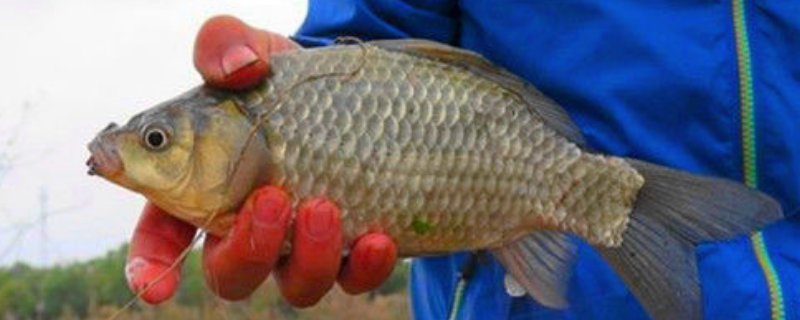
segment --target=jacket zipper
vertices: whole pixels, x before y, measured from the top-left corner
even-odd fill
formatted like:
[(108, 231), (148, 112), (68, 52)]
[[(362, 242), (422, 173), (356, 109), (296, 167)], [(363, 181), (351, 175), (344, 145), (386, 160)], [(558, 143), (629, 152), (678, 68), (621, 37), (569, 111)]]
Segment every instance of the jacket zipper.
[[(732, 0), (732, 10), (738, 68), (742, 148), (744, 181), (749, 187), (758, 188), (758, 182), (756, 138), (756, 128), (754, 106), (755, 106), (753, 84), (750, 45), (747, 27), (746, 12), (744, 0)], [(769, 254), (762, 232), (758, 231), (752, 234), (750, 238), (752, 246), (767, 283), (770, 299), (772, 320), (785, 320), (784, 302), (780, 280)]]

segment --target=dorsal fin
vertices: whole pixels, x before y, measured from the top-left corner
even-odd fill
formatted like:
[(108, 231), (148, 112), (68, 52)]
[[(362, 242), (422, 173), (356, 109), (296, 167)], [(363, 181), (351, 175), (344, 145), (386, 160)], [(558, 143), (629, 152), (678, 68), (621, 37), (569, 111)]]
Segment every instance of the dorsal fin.
[(532, 85), (519, 77), (491, 62), (477, 53), (428, 40), (414, 39), (405, 39), (401, 40), (383, 40), (373, 41), (366, 43), (387, 50), (405, 52), (450, 64), (459, 66), (500, 85), (520, 97), (535, 113), (541, 117), (545, 124), (566, 138), (582, 147), (586, 147), (585, 140), (580, 130), (572, 121), (564, 109), (551, 99), (545, 96)]

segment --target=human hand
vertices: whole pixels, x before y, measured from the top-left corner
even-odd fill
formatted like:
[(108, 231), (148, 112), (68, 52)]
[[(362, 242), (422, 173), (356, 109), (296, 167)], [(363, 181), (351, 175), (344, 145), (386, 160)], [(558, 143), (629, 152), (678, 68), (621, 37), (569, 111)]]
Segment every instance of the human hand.
[[(282, 295), (292, 304), (298, 307), (306, 307), (315, 304), (328, 292), (336, 281), (345, 292), (356, 294), (374, 289), (389, 276), (396, 260), (397, 252), (394, 242), (387, 235), (376, 233), (364, 235), (355, 241), (347, 261), (342, 260), (342, 233), (339, 207), (325, 199), (306, 199), (293, 216), (290, 197), (279, 188), (267, 186), (254, 191), (236, 215), (236, 221), (227, 235), (221, 238), (207, 234), (203, 251), (203, 266), (206, 282), (214, 293), (225, 299), (236, 300), (247, 297), (274, 271)], [(267, 31), (253, 29), (234, 17), (222, 16), (210, 19), (201, 29), (196, 40), (194, 60), (196, 67), (208, 85), (226, 89), (239, 90), (254, 87), (269, 74), (269, 54), (300, 48), (289, 39)], [(190, 244), (196, 232), (195, 227), (173, 217), (149, 202), (145, 207), (132, 239), (126, 271), (129, 286), (148, 303), (160, 303), (172, 297), (180, 280), (180, 261), (175, 268), (171, 268)], [(292, 251), (286, 259), (278, 259), (292, 216)]]

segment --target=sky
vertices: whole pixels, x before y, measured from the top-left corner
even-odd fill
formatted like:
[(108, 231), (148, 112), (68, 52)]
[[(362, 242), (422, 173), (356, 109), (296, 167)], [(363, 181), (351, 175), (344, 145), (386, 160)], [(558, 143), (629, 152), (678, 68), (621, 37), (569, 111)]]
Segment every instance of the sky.
[(0, 267), (20, 261), (35, 265), (62, 264), (98, 256), (128, 240), (144, 203), (141, 196), (86, 174), (87, 144), (99, 130), (112, 121), (123, 123), (132, 115), (195, 86), (201, 81), (191, 63), (192, 49), (195, 33), (206, 19), (217, 14), (232, 14), (253, 25), (289, 35), (294, 32), (303, 20), (306, 10), (306, 0), (69, 0), (1, 0), (0, 5), (0, 140)]

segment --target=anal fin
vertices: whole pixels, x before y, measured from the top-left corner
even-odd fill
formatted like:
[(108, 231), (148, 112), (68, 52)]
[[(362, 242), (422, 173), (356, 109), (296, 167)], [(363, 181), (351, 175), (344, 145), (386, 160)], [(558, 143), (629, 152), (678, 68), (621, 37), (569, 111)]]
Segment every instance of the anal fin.
[(569, 280), (576, 250), (575, 244), (571, 242), (566, 233), (555, 231), (538, 231), (508, 245), (492, 250), (492, 253), (519, 285), (538, 302), (546, 307), (561, 309), (566, 308), (568, 304), (566, 297)]

